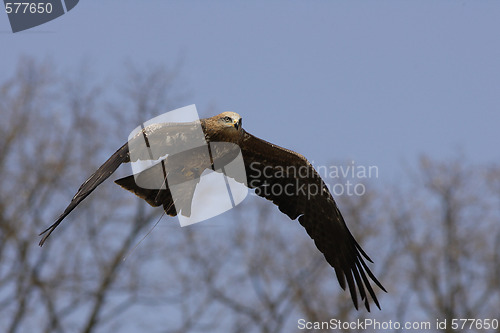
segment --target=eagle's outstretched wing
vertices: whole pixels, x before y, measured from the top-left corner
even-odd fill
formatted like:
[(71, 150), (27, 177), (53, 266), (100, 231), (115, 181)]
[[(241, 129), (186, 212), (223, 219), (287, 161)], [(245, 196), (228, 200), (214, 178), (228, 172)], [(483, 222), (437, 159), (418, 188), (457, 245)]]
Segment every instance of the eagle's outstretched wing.
[(40, 240), (39, 244), (41, 247), (50, 235), (71, 211), (104, 181), (123, 163), (128, 160), (129, 156), (128, 145), (126, 142), (122, 147), (115, 152), (106, 162), (83, 183), (72, 199), (70, 203), (64, 211), (51, 226), (44, 230), (40, 235), (44, 237)]
[[(204, 126), (198, 121), (188, 123), (155, 123), (141, 130), (132, 138), (120, 148), (83, 183), (67, 207), (54, 223), (42, 232), (43, 237), (38, 244), (42, 246), (50, 235), (59, 225), (69, 213), (99, 186), (103, 182), (123, 163), (134, 162), (138, 160), (155, 160), (168, 153), (173, 153), (197, 142), (204, 142), (204, 134), (200, 126)], [(155, 197), (155, 200), (163, 199), (165, 211), (171, 215), (174, 208), (169, 201), (170, 193), (167, 188), (167, 191), (162, 191), (159, 196)], [(130, 178), (126, 178), (123, 182), (122, 186), (132, 191), (127, 185), (132, 184)], [(144, 143), (149, 147), (154, 147), (154, 149), (144, 149)], [(190, 152), (194, 149), (188, 149)]]
[(354, 305), (358, 308), (358, 292), (368, 311), (370, 310), (368, 293), (379, 309), (379, 303), (370, 283), (370, 279), (384, 291), (386, 291), (367, 266), (364, 260), (372, 261), (356, 241), (349, 230), (331, 194), (322, 179), (305, 157), (297, 153), (270, 143), (245, 132), (240, 146), (245, 164), (248, 186), (255, 189), (256, 194), (273, 202), (279, 209), (293, 220), (297, 218), (313, 240), (328, 262), (335, 270), (339, 283), (344, 290), (348, 286)]

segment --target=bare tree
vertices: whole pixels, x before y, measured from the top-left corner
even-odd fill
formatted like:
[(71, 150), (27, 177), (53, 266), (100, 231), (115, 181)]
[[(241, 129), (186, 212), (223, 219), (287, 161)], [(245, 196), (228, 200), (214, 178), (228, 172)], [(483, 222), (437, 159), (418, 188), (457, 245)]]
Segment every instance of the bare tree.
[(6, 332), (27, 331), (74, 331), (91, 332), (113, 321), (114, 314), (134, 305), (142, 287), (137, 285), (137, 274), (134, 270), (143, 264), (133, 256), (124, 261), (138, 240), (144, 227), (161, 214), (156, 210), (144, 210), (142, 202), (137, 209), (131, 208), (126, 196), (107, 184), (71, 217), (71, 235), (63, 228), (54, 240), (41, 249), (36, 244), (37, 235), (60, 211), (90, 171), (103, 161), (103, 151), (111, 151), (120, 141), (105, 123), (121, 119), (106, 119), (101, 110), (100, 87), (88, 86), (80, 75), (73, 79), (59, 77), (51, 63), (38, 63), (30, 59), (22, 59), (13, 77), (5, 80), (0, 87), (0, 108), (3, 120), (0, 129), (0, 171), (3, 177), (0, 193), (0, 310), (2, 314), (1, 329)]
[[(177, 71), (153, 66), (147, 70), (131, 69), (116, 91), (92, 81), (91, 69), (83, 67), (78, 73), (61, 75), (51, 63), (22, 59), (15, 73), (0, 82), (0, 176), (0, 330), (8, 332), (35, 331), (53, 332), (146, 331), (171, 332), (286, 332), (301, 331), (299, 321), (328, 324), (313, 331), (331, 331), (330, 323), (371, 320), (404, 322), (421, 321), (432, 322), (431, 330), (438, 331), (435, 319), (451, 321), (456, 318), (498, 319), (500, 277), (500, 168), (496, 165), (485, 167), (470, 166), (461, 159), (449, 162), (437, 162), (423, 157), (419, 167), (410, 174), (411, 182), (390, 186), (381, 179), (363, 183), (367, 192), (359, 196), (342, 196), (335, 198), (352, 232), (375, 262), (372, 269), (389, 291), (379, 295), (383, 311), (355, 311), (348, 294), (340, 289), (334, 272), (297, 220), (292, 222), (273, 205), (250, 192), (249, 199), (231, 211), (203, 223), (180, 229), (175, 219), (162, 217), (161, 208), (154, 209), (111, 182), (106, 182), (69, 216), (67, 223), (56, 232), (43, 248), (37, 247), (38, 235), (64, 208), (83, 180), (123, 143), (130, 130), (151, 117), (180, 106), (176, 87)], [(349, 332), (360, 331), (356, 327), (338, 326), (339, 331)], [(405, 331), (396, 327), (392, 331)]]
[(435, 162), (423, 156), (420, 165), (420, 169), (414, 176), (415, 184), (399, 203), (398, 207), (405, 217), (405, 221), (394, 219), (393, 227), (396, 232), (394, 237), (404, 245), (398, 266), (400, 270), (399, 279), (405, 282), (412, 291), (409, 295), (413, 300), (410, 304), (419, 311), (412, 310), (406, 316), (406, 320), (418, 320), (417, 313), (423, 314), (434, 322), (446, 320), (447, 325), (440, 330), (447, 332), (457, 331), (451, 326), (452, 320), (467, 319), (498, 319), (498, 307), (500, 303), (500, 292), (498, 276), (498, 243), (500, 212), (495, 203), (493, 192), (489, 188), (485, 168), (468, 165), (462, 158), (449, 162)]

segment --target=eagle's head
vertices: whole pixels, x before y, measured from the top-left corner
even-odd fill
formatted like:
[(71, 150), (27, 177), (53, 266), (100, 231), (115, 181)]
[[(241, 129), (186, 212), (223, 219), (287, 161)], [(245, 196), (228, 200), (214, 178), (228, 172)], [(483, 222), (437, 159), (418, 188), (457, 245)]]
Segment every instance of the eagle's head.
[(242, 119), (240, 115), (234, 112), (224, 112), (220, 114), (210, 118), (206, 118), (204, 127), (207, 137), (211, 141), (232, 142), (238, 144), (243, 136), (244, 132), (242, 128)]
[(224, 112), (214, 117), (218, 123), (221, 128), (225, 128), (234, 129), (238, 132), (241, 128), (242, 124), (242, 119), (240, 115), (234, 112)]

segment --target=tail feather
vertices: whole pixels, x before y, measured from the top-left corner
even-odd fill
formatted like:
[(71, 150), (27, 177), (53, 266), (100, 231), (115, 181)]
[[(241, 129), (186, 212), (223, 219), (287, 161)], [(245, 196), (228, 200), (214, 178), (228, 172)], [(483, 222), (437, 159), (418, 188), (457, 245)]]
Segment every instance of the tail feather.
[[(164, 186), (162, 190), (154, 189), (148, 189), (138, 186), (135, 180), (134, 174), (117, 180), (114, 182), (119, 185), (123, 188), (133, 193), (144, 200), (153, 207), (157, 207), (166, 203), (172, 202), (171, 194), (169, 188)], [(176, 216), (170, 214), (172, 212), (167, 212), (170, 216)]]

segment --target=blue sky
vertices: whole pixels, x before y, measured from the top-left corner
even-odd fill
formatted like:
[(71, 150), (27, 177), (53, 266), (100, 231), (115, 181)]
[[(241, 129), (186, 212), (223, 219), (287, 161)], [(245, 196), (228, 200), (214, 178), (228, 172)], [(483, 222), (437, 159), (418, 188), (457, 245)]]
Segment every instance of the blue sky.
[[(500, 116), (500, 3), (493, 1), (467, 1), (411, 2), (403, 1), (354, 2), (326, 1), (304, 2), (237, 2), (109, 1), (82, 0), (72, 11), (53, 21), (25, 32), (12, 34), (5, 14), (0, 14), (1, 48), (0, 78), (10, 72), (22, 54), (50, 60), (64, 69), (75, 70), (85, 61), (104, 78), (119, 79), (127, 62), (173, 66), (181, 61), (181, 80), (191, 95), (180, 106), (195, 104), (202, 116), (229, 110), (241, 113), (246, 130), (269, 141), (300, 152), (316, 164), (354, 159), (359, 164), (379, 166), (380, 178), (389, 180), (402, 169), (404, 162), (413, 163), (421, 153), (442, 159), (456, 156), (458, 151), (475, 163), (496, 163), (500, 157), (498, 148)], [(130, 124), (131, 130), (139, 124)]]
[[(72, 11), (53, 21), (28, 31), (12, 34), (6, 14), (0, 13), (0, 82), (11, 74), (21, 56), (49, 59), (64, 71), (76, 72), (84, 62), (91, 68), (90, 74), (109, 82), (111, 92), (124, 74), (128, 63), (173, 67), (180, 63), (181, 88), (191, 93), (177, 107), (195, 104), (202, 117), (225, 111), (234, 111), (242, 115), (244, 128), (252, 134), (301, 153), (317, 166), (336, 161), (355, 161), (357, 165), (377, 165), (380, 185), (404, 179), (406, 165), (413, 165), (421, 153), (442, 160), (463, 156), (471, 163), (497, 164), (500, 159), (500, 48), (500, 1), (253, 1), (196, 1), (82, 0)], [(130, 124), (129, 131), (140, 125)], [(126, 142), (125, 136), (115, 142)]]

